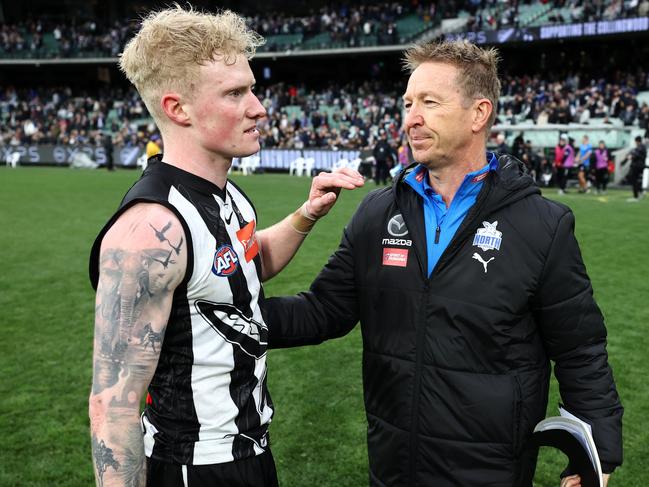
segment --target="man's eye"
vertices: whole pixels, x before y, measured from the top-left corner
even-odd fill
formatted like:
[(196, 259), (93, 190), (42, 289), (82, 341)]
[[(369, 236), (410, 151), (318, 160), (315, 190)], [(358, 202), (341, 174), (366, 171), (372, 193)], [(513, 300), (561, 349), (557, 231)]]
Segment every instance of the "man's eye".
[(237, 89), (238, 90), (233, 90), (229, 93), (233, 96), (238, 97), (242, 95), (242, 91)]

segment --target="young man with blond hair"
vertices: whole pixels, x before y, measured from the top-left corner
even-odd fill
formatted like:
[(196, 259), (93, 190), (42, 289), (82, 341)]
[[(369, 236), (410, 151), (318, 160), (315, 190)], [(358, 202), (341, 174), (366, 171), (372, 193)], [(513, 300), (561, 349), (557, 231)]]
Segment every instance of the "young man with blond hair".
[[(91, 283), (97, 289), (92, 391), (89, 399), (93, 457), (98, 486), (200, 487), (204, 486), (253, 487), (277, 486), (277, 478), (268, 440), (268, 427), (274, 411), (266, 386), (266, 354), (268, 330), (258, 304), (263, 295), (261, 282), (274, 276), (286, 266), (318, 218), (328, 213), (341, 188), (352, 189), (364, 184), (359, 174), (350, 170), (315, 177), (307, 201), (297, 211), (272, 227), (257, 232), (257, 215), (248, 197), (226, 177), (233, 158), (251, 155), (260, 149), (257, 123), (266, 113), (252, 90), (255, 82), (248, 60), (264, 40), (247, 28), (243, 19), (229, 10), (214, 15), (176, 7), (148, 15), (120, 58), (120, 68), (137, 88), (158, 126), (164, 142), (164, 155), (152, 159), (139, 181), (128, 191), (118, 210), (101, 231), (94, 244), (90, 262)], [(146, 408), (140, 419), (140, 405), (147, 387)]]
[[(268, 327), (271, 348), (312, 344), (348, 333), (360, 319), (363, 337), (363, 379), (368, 428), (369, 484), (374, 487), (532, 486), (538, 448), (531, 440), (533, 428), (546, 414), (551, 360), (566, 409), (591, 423), (605, 477), (622, 461), (621, 420), (623, 412), (606, 354), (606, 331), (573, 233), (574, 217), (568, 207), (543, 198), (522, 163), (505, 154), (499, 157), (486, 151), (486, 142), (494, 119), (500, 90), (496, 50), (484, 50), (465, 41), (418, 44), (406, 52), (405, 62), (410, 74), (404, 98), (404, 126), (415, 161), (390, 187), (368, 194), (345, 229), (340, 246), (306, 293), (297, 296), (267, 299), (262, 306)], [(572, 476), (562, 479), (562, 486), (578, 486), (581, 479)]]

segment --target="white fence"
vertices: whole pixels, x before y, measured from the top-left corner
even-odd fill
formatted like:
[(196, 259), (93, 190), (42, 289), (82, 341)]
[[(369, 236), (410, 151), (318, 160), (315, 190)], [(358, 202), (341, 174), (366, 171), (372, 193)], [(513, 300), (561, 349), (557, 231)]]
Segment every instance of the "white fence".
[[(360, 156), (360, 150), (325, 150), (307, 149), (303, 150), (289, 149), (263, 149), (257, 154), (260, 158), (260, 162), (259, 167), (263, 169), (284, 170), (288, 171), (292, 162), (301, 157), (305, 159), (314, 158), (314, 170), (331, 170), (335, 163), (341, 159), (353, 160)], [(233, 161), (233, 168), (239, 169), (241, 163), (238, 158)]]

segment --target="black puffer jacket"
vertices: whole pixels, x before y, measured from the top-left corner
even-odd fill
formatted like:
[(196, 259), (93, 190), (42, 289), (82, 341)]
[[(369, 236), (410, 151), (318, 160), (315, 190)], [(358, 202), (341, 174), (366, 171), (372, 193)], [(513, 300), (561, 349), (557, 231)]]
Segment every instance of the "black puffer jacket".
[[(269, 298), (263, 306), (273, 348), (315, 343), (347, 333), (360, 319), (363, 339), (363, 372), (371, 485), (390, 487), (497, 486), (532, 485), (537, 451), (528, 441), (536, 423), (545, 417), (551, 359), (566, 409), (591, 422), (605, 473), (622, 462), (621, 420), (622, 409), (607, 360), (606, 331), (573, 233), (574, 217), (567, 207), (543, 198), (519, 162), (506, 156), (500, 158), (498, 171), (489, 173), (478, 199), (428, 279), (422, 199), (400, 178), (391, 188), (369, 193), (346, 228), (340, 246), (307, 292), (294, 297)], [(404, 226), (395, 215), (403, 215)]]

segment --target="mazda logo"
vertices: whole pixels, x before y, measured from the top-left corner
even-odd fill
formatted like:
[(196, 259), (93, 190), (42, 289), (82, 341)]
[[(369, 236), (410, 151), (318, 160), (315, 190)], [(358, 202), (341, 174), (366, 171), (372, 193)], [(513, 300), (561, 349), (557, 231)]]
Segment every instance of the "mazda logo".
[(393, 236), (398, 237), (402, 237), (408, 234), (408, 230), (401, 214), (397, 214), (390, 219), (387, 226), (388, 233)]

